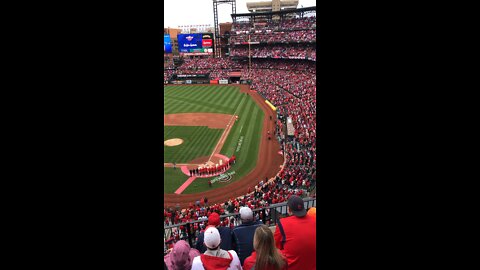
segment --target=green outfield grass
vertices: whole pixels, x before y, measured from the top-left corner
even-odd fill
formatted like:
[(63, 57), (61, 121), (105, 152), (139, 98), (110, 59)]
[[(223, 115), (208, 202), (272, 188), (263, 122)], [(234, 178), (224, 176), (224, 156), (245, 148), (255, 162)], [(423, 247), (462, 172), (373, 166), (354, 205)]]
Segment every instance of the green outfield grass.
[(193, 85), (189, 86), (166, 86), (164, 89), (164, 114), (189, 113), (193, 112), (216, 113), (233, 114), (241, 101), (245, 94), (241, 93), (238, 87), (234, 86), (200, 86)]
[(188, 178), (188, 176), (187, 176), (181, 172), (181, 169), (177, 168), (176, 169), (170, 168), (164, 168), (164, 177), (165, 181), (168, 181), (168, 184), (164, 184), (164, 188), (165, 188), (164, 192), (167, 193), (174, 193)]
[[(164, 114), (200, 112), (235, 114), (239, 115), (239, 119), (234, 125), (220, 153), (229, 157), (234, 153), (237, 157), (237, 162), (230, 171), (235, 171), (236, 175), (232, 178), (232, 183), (250, 172), (255, 166), (258, 156), (258, 150), (263, 123), (264, 113), (249, 95), (240, 92), (239, 86), (220, 86), (216, 85), (206, 86), (189, 85), (191, 86), (165, 86), (164, 91)], [(181, 127), (185, 128), (191, 128), (191, 131), (183, 130), (179, 127), (166, 126), (164, 130), (164, 139), (175, 138), (181, 138), (185, 140), (183, 144), (175, 147), (164, 147), (165, 153), (165, 162), (186, 162), (201, 156), (207, 156), (211, 153), (223, 130), (208, 129), (207, 127)], [(208, 189), (208, 179), (197, 178), (183, 193), (197, 193)], [(165, 173), (164, 183), (165, 193), (173, 193), (181, 184), (174, 187), (175, 181), (169, 181), (170, 174)], [(180, 133), (187, 133), (197, 131), (198, 135), (192, 135), (191, 138), (198, 141), (189, 145), (197, 145), (201, 142), (203, 150), (187, 146), (186, 136)], [(230, 184), (228, 183), (215, 183), (213, 188)], [(211, 151), (207, 155), (204, 151)], [(219, 137), (214, 139), (216, 133)], [(189, 177), (185, 176), (183, 182)], [(206, 150), (211, 146), (211, 150)]]
[(164, 126), (164, 141), (169, 139), (180, 138), (184, 140), (182, 144), (172, 147), (168, 147), (164, 146), (164, 162), (171, 163), (187, 163), (196, 158), (204, 156), (209, 156), (213, 151), (215, 146), (223, 133), (223, 129), (211, 129), (205, 126)]

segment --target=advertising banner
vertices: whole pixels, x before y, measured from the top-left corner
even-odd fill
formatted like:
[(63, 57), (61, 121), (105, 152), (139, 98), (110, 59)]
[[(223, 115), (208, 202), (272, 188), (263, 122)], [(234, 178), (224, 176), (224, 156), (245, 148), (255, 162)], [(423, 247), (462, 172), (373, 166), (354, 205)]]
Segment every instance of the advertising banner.
[(219, 80), (219, 82), (218, 80), (219, 84), (228, 84), (228, 80)]
[(172, 48), (171, 39), (169, 34), (164, 34), (164, 53), (172, 53)]
[(187, 79), (191, 79), (204, 78), (208, 78), (209, 76), (209, 74), (178, 74), (177, 73), (176, 78)]
[(219, 83), (218, 80), (210, 80), (210, 84), (218, 84)]

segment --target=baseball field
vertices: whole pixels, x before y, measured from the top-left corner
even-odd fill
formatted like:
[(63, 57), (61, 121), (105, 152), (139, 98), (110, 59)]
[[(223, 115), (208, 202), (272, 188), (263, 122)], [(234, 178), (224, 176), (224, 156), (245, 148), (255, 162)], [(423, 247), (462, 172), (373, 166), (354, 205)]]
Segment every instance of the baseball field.
[[(229, 187), (235, 188), (242, 187), (242, 194), (250, 186), (278, 171), (283, 159), (277, 157), (279, 148), (278, 142), (272, 141), (266, 142), (266, 132), (274, 130), (274, 112), (265, 105), (264, 100), (256, 93), (249, 91), (248, 86), (220, 85), (180, 85), (180, 86), (164, 86), (164, 191), (165, 205), (174, 201), (178, 202), (193, 201), (189, 198), (182, 201), (182, 196), (207, 194), (211, 193), (217, 195), (216, 190), (225, 197), (230, 192)], [(231, 175), (219, 182), (217, 177), (189, 177), (188, 170), (202, 166), (220, 164), (234, 154), (237, 162), (226, 172)], [(263, 169), (256, 168), (259, 164), (272, 163), (272, 169), (265, 165)], [(211, 187), (208, 183), (209, 179), (214, 182)], [(250, 182), (245, 182), (247, 178), (251, 178)]]
[[(164, 142), (173, 139), (182, 139), (182, 143), (175, 146), (164, 145), (164, 163), (195, 164), (189, 167), (206, 162), (201, 158), (208, 159), (215, 152), (230, 158), (234, 153), (238, 162), (228, 171), (236, 171), (229, 183), (215, 183), (212, 188), (223, 186), (240, 178), (252, 170), (256, 164), (264, 114), (251, 97), (236, 86), (202, 86), (193, 85), (189, 86), (165, 86), (164, 110), (167, 124), (164, 128)], [(164, 174), (164, 184), (165, 192), (172, 193), (182, 185), (189, 177), (180, 171), (169, 167)], [(195, 193), (210, 189), (207, 181), (213, 178), (198, 178), (187, 187), (182, 193)], [(222, 146), (220, 140), (228, 125), (232, 126), (225, 138)], [(217, 160), (212, 157), (211, 161), (217, 164)], [(198, 121), (195, 120), (206, 117)]]

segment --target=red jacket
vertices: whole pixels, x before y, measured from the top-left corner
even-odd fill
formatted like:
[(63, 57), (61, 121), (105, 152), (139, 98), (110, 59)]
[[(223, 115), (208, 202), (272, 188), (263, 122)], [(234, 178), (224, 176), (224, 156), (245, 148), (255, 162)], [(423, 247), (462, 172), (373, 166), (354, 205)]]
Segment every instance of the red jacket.
[[(256, 253), (254, 250), (251, 255), (252, 256), (247, 257), (244, 262), (243, 269), (244, 270), (249, 270), (255, 265), (256, 259)], [(265, 270), (277, 270), (272, 267), (270, 267)], [(285, 267), (281, 269), (283, 270), (288, 270), (287, 265), (285, 265)]]
[[(279, 228), (279, 224), (277, 224), (274, 235), (275, 243), (287, 259), (288, 263), (288, 270), (311, 270), (316, 269), (316, 219), (307, 215), (301, 218), (294, 216), (284, 218), (279, 221), (285, 233), (285, 238), (284, 240)], [(284, 241), (283, 246), (282, 241)]]

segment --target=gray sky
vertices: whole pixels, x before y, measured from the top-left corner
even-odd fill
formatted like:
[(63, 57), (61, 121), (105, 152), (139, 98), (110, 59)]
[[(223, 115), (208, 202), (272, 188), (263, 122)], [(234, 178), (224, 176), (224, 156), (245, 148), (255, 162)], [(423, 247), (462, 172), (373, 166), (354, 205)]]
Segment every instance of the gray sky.
[[(214, 22), (213, 13), (213, 0), (164, 0), (164, 27), (176, 27), (179, 25), (209, 24), (213, 26)], [(231, 22), (231, 5), (227, 4), (218, 5), (219, 23), (227, 22)], [(255, 2), (260, 0), (236, 0), (236, 13), (248, 13), (246, 6), (246, 2)], [(299, 7), (309, 7), (317, 5), (315, 0), (299, 0)]]

